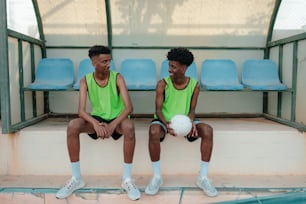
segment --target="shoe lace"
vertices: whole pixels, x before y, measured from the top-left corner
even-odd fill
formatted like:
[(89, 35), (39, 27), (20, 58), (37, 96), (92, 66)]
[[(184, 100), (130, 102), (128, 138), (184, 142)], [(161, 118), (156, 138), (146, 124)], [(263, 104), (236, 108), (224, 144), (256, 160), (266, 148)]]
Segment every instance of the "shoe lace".
[(127, 181), (126, 180), (125, 185), (127, 189), (128, 192), (129, 190), (129, 192), (137, 189), (135, 185), (132, 181)]
[(65, 183), (64, 188), (65, 189), (69, 190), (70, 189), (71, 189), (75, 182), (75, 181), (73, 178), (71, 179)]

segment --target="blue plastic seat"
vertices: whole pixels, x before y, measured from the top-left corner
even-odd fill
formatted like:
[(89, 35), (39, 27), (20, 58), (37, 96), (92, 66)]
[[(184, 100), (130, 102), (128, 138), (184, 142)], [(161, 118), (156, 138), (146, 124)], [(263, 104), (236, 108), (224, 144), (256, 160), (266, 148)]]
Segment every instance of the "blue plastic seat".
[(124, 77), (128, 90), (154, 90), (156, 89), (157, 79), (157, 74), (156, 65), (154, 61), (150, 59), (126, 59), (122, 61), (120, 71), (121, 75)]
[(251, 60), (247, 60), (243, 63), (242, 70), (242, 83), (246, 88), (250, 88), (252, 90), (287, 90), (288, 88), (286, 85), (280, 82), (277, 66), (274, 61), (270, 60), (259, 60), (249, 59)]
[[(197, 68), (195, 62), (193, 62), (187, 69), (185, 75), (189, 77), (191, 77), (197, 80), (198, 80)], [(169, 61), (168, 60), (164, 60), (162, 63), (160, 73), (160, 79), (161, 79), (165, 77), (169, 76), (169, 71), (168, 73), (169, 65), (168, 66)]]
[(34, 82), (30, 84), (27, 88), (31, 90), (63, 90), (72, 88), (72, 86), (74, 82), (74, 67), (73, 63), (70, 59), (66, 58), (45, 58), (40, 60), (38, 64), (35, 78)]
[(208, 59), (210, 60), (205, 60), (202, 62), (201, 71), (201, 78), (200, 80), (201, 88), (208, 90), (242, 90), (243, 86), (240, 82), (238, 76), (236, 64), (231, 60), (227, 59)]
[[(76, 82), (73, 86), (73, 87), (75, 90), (79, 90), (80, 82), (81, 79), (87, 74), (95, 71), (95, 69), (92, 64), (91, 60), (88, 58), (84, 59), (79, 63), (77, 78), (77, 80)], [(110, 70), (116, 70), (115, 67), (115, 65), (113, 61), (111, 61)]]

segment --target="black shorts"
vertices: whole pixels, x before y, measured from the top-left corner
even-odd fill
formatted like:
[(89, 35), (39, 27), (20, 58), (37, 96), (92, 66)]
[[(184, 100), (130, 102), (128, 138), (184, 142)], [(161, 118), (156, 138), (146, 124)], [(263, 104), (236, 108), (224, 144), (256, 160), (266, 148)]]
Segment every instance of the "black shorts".
[[(151, 122), (151, 126), (153, 124), (159, 124), (162, 128), (164, 131), (164, 135), (160, 138), (160, 142), (164, 142), (162, 141), (164, 140), (167, 133), (168, 133), (167, 131), (166, 124), (164, 124), (161, 120), (157, 119), (153, 119)], [(189, 137), (185, 136), (185, 140), (186, 139), (190, 142), (192, 142), (198, 139), (198, 137)], [(200, 123), (199, 122), (199, 120), (195, 119), (194, 122), (196, 124)]]
[[(115, 119), (110, 120), (106, 120), (98, 116), (92, 115), (93, 119), (94, 118), (100, 122), (104, 122), (108, 124), (109, 123), (113, 121)], [(122, 135), (123, 134), (117, 133), (115, 130), (112, 135), (112, 137), (114, 140), (118, 140)], [(91, 133), (93, 134), (88, 134), (91, 138), (95, 140), (99, 138), (98, 137), (96, 133)]]

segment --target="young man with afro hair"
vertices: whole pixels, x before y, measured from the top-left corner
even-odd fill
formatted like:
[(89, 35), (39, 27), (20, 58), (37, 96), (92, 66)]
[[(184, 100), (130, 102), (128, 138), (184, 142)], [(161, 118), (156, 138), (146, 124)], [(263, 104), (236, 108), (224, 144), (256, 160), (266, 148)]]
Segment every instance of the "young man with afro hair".
[(173, 129), (170, 126), (170, 121), (173, 116), (179, 114), (187, 115), (193, 123), (190, 133), (185, 136), (186, 141), (192, 142), (198, 139), (201, 139), (200, 150), (201, 154), (200, 171), (196, 184), (200, 188), (209, 196), (212, 197), (217, 196), (217, 191), (210, 181), (207, 176), (208, 172), (208, 167), (211, 156), (213, 145), (213, 128), (195, 118), (195, 111), (200, 90), (200, 86), (197, 80), (190, 77), (184, 76), (187, 69), (192, 63), (194, 59), (193, 54), (188, 49), (181, 47), (170, 50), (167, 55), (169, 63), (169, 76), (162, 79), (157, 83), (155, 104), (156, 108), (154, 118), (151, 123), (149, 130), (149, 144), (148, 146), (153, 169), (153, 177), (144, 192), (149, 195), (154, 195), (158, 193), (159, 189), (163, 183), (160, 170), (160, 161), (161, 143), (167, 135), (176, 136)]

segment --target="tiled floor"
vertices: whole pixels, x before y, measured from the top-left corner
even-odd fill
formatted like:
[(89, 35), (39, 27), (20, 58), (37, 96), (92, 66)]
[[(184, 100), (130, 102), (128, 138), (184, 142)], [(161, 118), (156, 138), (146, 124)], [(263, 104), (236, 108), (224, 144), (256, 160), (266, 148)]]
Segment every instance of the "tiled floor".
[[(149, 176), (135, 176), (135, 181), (142, 192), (142, 198), (135, 203), (143, 203), (148, 204), (152, 203), (183, 204), (225, 203), (242, 203), (246, 198), (249, 203), (265, 203), (261, 201), (267, 197), (272, 198), (285, 195), (292, 193), (299, 193), (297, 198), (296, 194), (294, 198), (299, 200), (296, 203), (306, 203), (306, 176), (219, 176), (215, 175), (211, 177), (220, 194), (212, 199), (208, 197), (194, 185), (195, 176), (183, 176), (179, 178), (172, 176), (168, 176), (164, 177), (164, 185), (156, 196), (148, 196), (143, 192), (146, 184), (149, 180)], [(109, 203), (113, 204), (132, 203), (136, 201), (130, 201), (125, 194), (120, 188), (120, 178), (111, 176), (107, 177), (96, 177), (92, 176), (84, 177), (87, 183), (86, 187), (76, 192), (67, 199), (59, 200), (55, 198), (55, 193), (68, 177), (32, 176), (0, 176), (0, 204), (64, 204), (68, 203), (79, 204), (92, 204)], [(285, 203), (285, 198), (282, 198)]]

